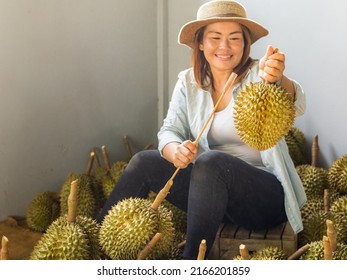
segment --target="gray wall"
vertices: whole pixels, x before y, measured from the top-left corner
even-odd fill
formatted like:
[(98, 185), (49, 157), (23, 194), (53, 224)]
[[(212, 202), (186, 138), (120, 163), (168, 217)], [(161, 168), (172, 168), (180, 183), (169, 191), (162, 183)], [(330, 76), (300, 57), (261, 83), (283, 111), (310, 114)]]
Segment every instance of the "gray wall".
[(112, 161), (128, 158), (122, 142), (122, 137), (127, 134), (134, 152), (141, 150), (148, 142), (156, 145), (157, 119), (157, 51), (156, 47), (157, 13), (157, 0), (97, 0), (0, 0), (0, 95), (1, 99), (0, 122), (0, 221), (10, 215), (23, 215), (32, 197), (42, 191), (58, 191), (68, 172), (84, 172), (90, 150), (95, 146), (99, 152), (101, 145), (106, 145)]
[[(39, 192), (48, 190), (57, 191), (69, 171), (84, 172), (89, 151), (94, 147), (107, 146), (112, 161), (128, 158), (121, 141), (124, 135), (129, 135), (134, 152), (140, 150), (148, 143), (156, 143), (156, 133), (166, 112), (173, 87), (179, 71), (190, 66), (190, 50), (177, 44), (178, 31), (183, 24), (195, 18), (197, 9), (203, 0), (41, 0), (0, 0), (0, 95), (1, 99), (0, 122), (0, 221), (10, 215), (23, 215), (32, 197)], [(252, 54), (254, 58), (262, 56), (268, 44), (273, 44), (286, 54), (287, 60), (286, 74), (300, 82), (305, 89), (308, 105), (306, 114), (297, 120), (296, 125), (303, 130), (308, 140), (308, 149), (313, 135), (319, 135), (320, 153), (320, 165), (327, 167), (336, 159), (346, 153), (347, 133), (345, 128), (347, 98), (344, 89), (343, 68), (346, 63), (344, 53), (347, 42), (347, 19), (344, 14), (347, 9), (345, 1), (297, 0), (242, 0), (250, 17), (264, 24), (270, 31), (270, 35), (254, 44)]]

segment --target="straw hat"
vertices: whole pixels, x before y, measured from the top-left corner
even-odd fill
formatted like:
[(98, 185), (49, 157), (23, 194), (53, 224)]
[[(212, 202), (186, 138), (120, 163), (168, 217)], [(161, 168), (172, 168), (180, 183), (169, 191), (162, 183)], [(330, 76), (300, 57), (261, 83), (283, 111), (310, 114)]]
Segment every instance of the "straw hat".
[(229, 0), (214, 0), (206, 3), (201, 6), (198, 10), (197, 15), (197, 19), (189, 22), (184, 25), (181, 29), (179, 33), (178, 41), (180, 44), (184, 44), (192, 48), (196, 32), (202, 27), (212, 23), (224, 21), (230, 21), (237, 22), (243, 25), (249, 29), (251, 38), (251, 42), (252, 44), (260, 38), (265, 36), (269, 33), (268, 30), (256, 22), (247, 18), (246, 11), (244, 7), (239, 3), (235, 1)]

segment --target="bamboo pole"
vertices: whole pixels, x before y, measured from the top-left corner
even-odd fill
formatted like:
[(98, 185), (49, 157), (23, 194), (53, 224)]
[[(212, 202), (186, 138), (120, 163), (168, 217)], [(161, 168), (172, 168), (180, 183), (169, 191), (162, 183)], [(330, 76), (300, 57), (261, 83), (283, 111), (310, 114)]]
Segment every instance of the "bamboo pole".
[(74, 223), (76, 220), (77, 212), (77, 208), (78, 190), (78, 180), (75, 180), (71, 182), (70, 193), (68, 199), (68, 207), (67, 222), (70, 223)]
[[(199, 140), (207, 126), (217, 109), (222, 99), (227, 92), (230, 91), (237, 77), (237, 74), (233, 73), (231, 73), (223, 89), (222, 94), (221, 94), (212, 111), (203, 126), (203, 127), (193, 143), (193, 144), (197, 145)], [(167, 182), (162, 190), (164, 190), (159, 192), (156, 198), (153, 203), (152, 207), (153, 209), (157, 209), (159, 204), (163, 201), (168, 194), (170, 189), (173, 184), (173, 181), (178, 172), (179, 172), (180, 168), (178, 167), (174, 173)]]
[(335, 228), (333, 222), (330, 220), (326, 220), (327, 230), (327, 236), (329, 240), (332, 252), (336, 251), (337, 247), (337, 236)]
[(151, 253), (158, 242), (162, 236), (162, 233), (156, 233), (152, 239), (147, 243), (143, 250), (142, 249), (138, 255), (137, 260), (142, 260), (146, 259), (147, 256)]
[(206, 241), (207, 240), (203, 239), (200, 244), (199, 248), (198, 257), (197, 255), (197, 260), (204, 260), (205, 258), (206, 251), (207, 247), (206, 245)]
[(9, 260), (8, 243), (8, 238), (5, 236), (3, 236), (2, 239), (1, 245), (2, 243), (0, 254), (0, 260)]
[(239, 249), (242, 260), (249, 260), (251, 259), (248, 248), (247, 248), (245, 244), (241, 244), (239, 247)]

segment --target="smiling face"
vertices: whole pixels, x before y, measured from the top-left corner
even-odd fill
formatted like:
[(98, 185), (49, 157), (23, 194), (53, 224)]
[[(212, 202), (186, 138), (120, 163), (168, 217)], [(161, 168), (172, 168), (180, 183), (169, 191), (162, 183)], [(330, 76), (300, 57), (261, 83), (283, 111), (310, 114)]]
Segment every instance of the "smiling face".
[(219, 22), (208, 25), (205, 29), (202, 42), (199, 45), (199, 49), (203, 52), (206, 59), (210, 66), (213, 75), (224, 72), (230, 73), (237, 67), (241, 60), (243, 55), (244, 45), (245, 45), (243, 35), (242, 29), (240, 24), (235, 22)]

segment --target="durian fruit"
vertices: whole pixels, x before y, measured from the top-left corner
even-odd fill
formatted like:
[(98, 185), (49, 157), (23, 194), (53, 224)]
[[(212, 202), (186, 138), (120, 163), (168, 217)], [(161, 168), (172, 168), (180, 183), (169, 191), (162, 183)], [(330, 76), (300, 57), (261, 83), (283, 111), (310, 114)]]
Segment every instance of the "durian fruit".
[(288, 257), (286, 253), (280, 248), (275, 246), (269, 246), (262, 249), (255, 251), (252, 255), (251, 259), (254, 260), (286, 260)]
[(8, 242), (8, 238), (6, 236), (2, 236), (1, 248), (0, 253), (0, 260), (7, 260), (9, 259)]
[(172, 260), (178, 260), (182, 259), (183, 252), (186, 241), (186, 233), (181, 232), (179, 231), (175, 231), (175, 234), (173, 243), (167, 259)]
[(30, 256), (30, 260), (83, 260), (100, 259), (102, 253), (98, 243), (99, 226), (96, 221), (88, 217), (80, 216), (76, 216), (77, 210), (77, 195), (78, 181), (76, 180), (71, 183), (71, 191), (68, 200), (69, 207), (67, 215), (64, 215), (60, 217), (51, 224), (35, 246)]
[(273, 84), (255, 83), (251, 83), (240, 91), (235, 102), (234, 111), (234, 118), (235, 126), (241, 139), (249, 146), (257, 150), (265, 150), (275, 146), (280, 139), (286, 135), (294, 124), (295, 110), (293, 101), (285, 89)]
[(332, 216), (331, 219), (334, 223), (338, 238), (338, 242), (342, 242), (347, 244), (347, 195), (340, 197), (334, 201), (331, 205), (330, 211)]
[(77, 215), (90, 217), (95, 218), (102, 207), (103, 207), (105, 200), (101, 186), (93, 176), (91, 176), (91, 172), (95, 156), (95, 152), (91, 152), (89, 155), (87, 167), (86, 172), (78, 174), (71, 173), (67, 178), (63, 184), (60, 191), (60, 199), (61, 215), (66, 215), (68, 208), (68, 199), (70, 192), (71, 181), (78, 180), (79, 184), (78, 193), (78, 198)]
[(28, 207), (26, 215), (26, 219), (28, 227), (33, 230), (40, 232), (45, 232), (49, 225), (56, 219), (60, 216), (60, 204), (58, 194), (53, 192), (43, 192), (36, 195), (31, 201)]
[(328, 183), (328, 173), (325, 169), (307, 164), (303, 165), (296, 166), (296, 170), (301, 180), (306, 193), (308, 199), (315, 198), (322, 198), (324, 194), (324, 189), (325, 189), (329, 186)]
[(285, 140), (287, 144), (289, 152), (295, 166), (306, 164), (308, 164), (308, 162), (306, 159), (305, 155), (306, 139), (304, 134), (299, 128), (293, 127), (289, 130), (289, 131), (287, 135), (285, 135)]
[(331, 189), (332, 188), (336, 190), (343, 195), (347, 193), (347, 154), (345, 154), (334, 162), (332, 164), (329, 169), (328, 174), (328, 178)]
[[(310, 243), (309, 244), (309, 249), (298, 259), (303, 260), (324, 260), (324, 244), (323, 240), (318, 240), (320, 241), (314, 241)], [(338, 243), (337, 245), (337, 249), (336, 250), (332, 252), (332, 259), (335, 260), (347, 260), (347, 245), (342, 243)]]
[[(172, 211), (173, 217), (173, 221), (176, 232), (179, 232), (186, 233), (187, 223), (187, 213), (177, 207), (168, 201), (169, 200), (164, 199), (162, 202), (162, 203), (168, 210)], [(148, 197), (149, 200), (154, 201), (157, 195), (158, 194), (150, 190)]]
[(136, 198), (129, 198), (120, 201), (110, 209), (108, 213), (105, 217), (101, 225), (99, 236), (99, 244), (107, 256), (114, 260), (126, 260), (137, 259), (139, 253), (158, 231), (162, 236), (148, 257), (150, 259), (162, 259), (168, 256), (174, 239), (175, 232), (172, 220), (172, 213), (162, 205), (154, 207), (152, 202), (148, 199)]

